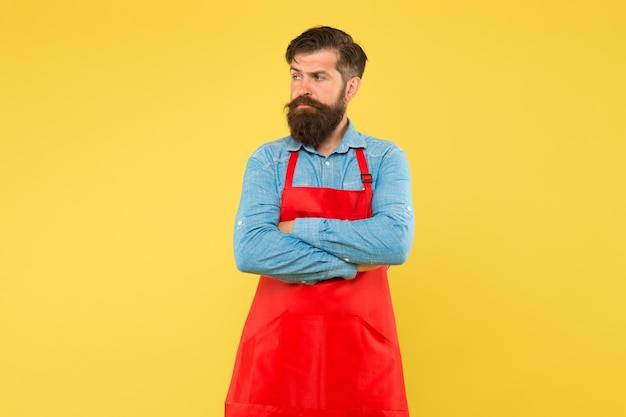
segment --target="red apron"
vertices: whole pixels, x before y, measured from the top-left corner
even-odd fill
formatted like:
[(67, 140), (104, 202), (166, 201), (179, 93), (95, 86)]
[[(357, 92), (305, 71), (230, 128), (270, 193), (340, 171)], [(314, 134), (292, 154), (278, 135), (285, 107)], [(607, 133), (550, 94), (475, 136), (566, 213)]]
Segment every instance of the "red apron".
[[(226, 417), (409, 417), (397, 334), (385, 266), (370, 271), (358, 273), (354, 280), (336, 278), (319, 282), (313, 285), (293, 284), (262, 276), (244, 328), (226, 401)], [(310, 187), (291, 187), (298, 152), (292, 152), (287, 171), (285, 187), (283, 191), (280, 220), (286, 221), (301, 217), (318, 217), (348, 220), (355, 220), (371, 217), (371, 179), (362, 149), (355, 149), (364, 185), (364, 190), (344, 190)]]

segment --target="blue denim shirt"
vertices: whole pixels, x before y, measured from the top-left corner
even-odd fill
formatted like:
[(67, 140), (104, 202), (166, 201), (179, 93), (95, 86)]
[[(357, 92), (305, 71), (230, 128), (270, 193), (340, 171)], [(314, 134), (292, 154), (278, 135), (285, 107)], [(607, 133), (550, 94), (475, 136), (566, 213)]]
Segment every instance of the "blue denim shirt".
[[(388, 141), (374, 138), (357, 132), (351, 122), (339, 146), (327, 157), (309, 147), (305, 147), (289, 136), (264, 144), (253, 153), (247, 163), (240, 202), (235, 222), (234, 241), (235, 262), (239, 270), (271, 277), (287, 282), (304, 282), (312, 284), (318, 281), (335, 277), (355, 278), (358, 264), (384, 265), (401, 264), (407, 259), (412, 244), (415, 222), (412, 201), (410, 171), (405, 153), (396, 145)], [(348, 221), (319, 218), (299, 218), (295, 220), (291, 234), (282, 233), (278, 227), (282, 193), (290, 151), (300, 151), (293, 179), (293, 186), (307, 186), (354, 190), (363, 188), (357, 160), (353, 148), (363, 148), (373, 181), (372, 217), (364, 220)]]

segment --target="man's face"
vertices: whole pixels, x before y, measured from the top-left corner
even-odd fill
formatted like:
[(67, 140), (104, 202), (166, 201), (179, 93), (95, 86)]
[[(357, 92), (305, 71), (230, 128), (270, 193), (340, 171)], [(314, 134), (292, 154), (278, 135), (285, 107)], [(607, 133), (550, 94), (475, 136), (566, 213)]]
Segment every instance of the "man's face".
[(334, 131), (344, 117), (347, 104), (345, 98), (346, 88), (340, 73), (336, 68), (337, 58), (337, 52), (329, 50), (322, 50), (309, 54), (296, 54), (291, 65), (290, 71), (291, 77), (291, 102), (286, 106), (289, 110), (287, 117), (291, 131), (292, 137), (305, 145), (316, 147)]
[(290, 70), (291, 78), (291, 100), (303, 95), (307, 95), (320, 102), (327, 105), (334, 105), (340, 97), (339, 96), (344, 87), (344, 83), (340, 73), (336, 68), (338, 56), (336, 51), (330, 50), (322, 50), (308, 54), (296, 54), (291, 64)]

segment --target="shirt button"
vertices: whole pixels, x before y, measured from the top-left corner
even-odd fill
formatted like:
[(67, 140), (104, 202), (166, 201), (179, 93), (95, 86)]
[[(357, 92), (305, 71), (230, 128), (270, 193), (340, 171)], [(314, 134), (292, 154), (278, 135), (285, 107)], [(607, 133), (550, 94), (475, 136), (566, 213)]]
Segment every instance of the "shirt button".
[(328, 161), (326, 161), (325, 164), (326, 166), (330, 166), (330, 162)]
[(240, 220), (240, 222), (239, 220), (237, 224), (240, 226), (243, 224), (243, 221)]
[(344, 261), (346, 262), (350, 262), (350, 259), (349, 258), (345, 258)]

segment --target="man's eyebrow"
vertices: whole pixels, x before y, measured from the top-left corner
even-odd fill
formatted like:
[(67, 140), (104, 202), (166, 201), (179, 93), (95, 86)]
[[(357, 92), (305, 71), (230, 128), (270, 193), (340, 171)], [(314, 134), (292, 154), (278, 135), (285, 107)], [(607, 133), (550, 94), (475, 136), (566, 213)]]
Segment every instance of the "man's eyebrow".
[[(312, 75), (330, 75), (328, 74), (330, 73), (325, 70), (319, 70), (317, 71), (313, 71), (307, 72), (307, 74)], [(290, 69), (291, 72), (294, 72), (303, 73), (303, 71), (293, 66), (291, 66)]]

